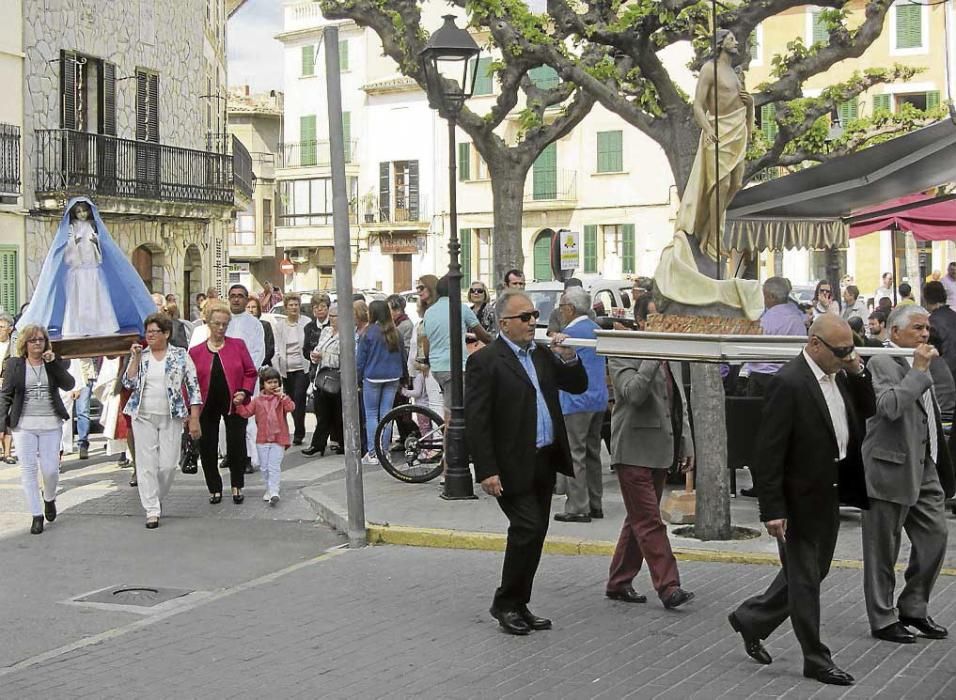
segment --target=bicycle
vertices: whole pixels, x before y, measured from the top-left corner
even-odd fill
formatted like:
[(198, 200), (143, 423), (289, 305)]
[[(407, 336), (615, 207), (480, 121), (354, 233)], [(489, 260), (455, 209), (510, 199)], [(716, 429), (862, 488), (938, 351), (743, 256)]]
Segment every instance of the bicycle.
[(439, 476), (443, 470), (444, 419), (426, 406), (407, 404), (392, 409), (383, 416), (375, 432), (374, 439), (375, 452), (382, 467), (394, 478), (407, 483), (425, 483)]

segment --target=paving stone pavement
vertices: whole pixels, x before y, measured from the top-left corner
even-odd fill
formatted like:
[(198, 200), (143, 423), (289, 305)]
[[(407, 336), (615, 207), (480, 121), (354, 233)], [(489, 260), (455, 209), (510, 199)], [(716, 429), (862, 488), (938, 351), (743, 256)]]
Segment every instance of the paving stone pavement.
[[(835, 570), (823, 586), (823, 635), (838, 663), (856, 676), (858, 684), (850, 689), (825, 686), (802, 678), (799, 649), (787, 623), (766, 643), (775, 663), (762, 667), (747, 658), (725, 615), (740, 600), (763, 589), (777, 571), (775, 567), (706, 563), (681, 563), (683, 586), (696, 592), (697, 598), (679, 611), (665, 611), (656, 599), (643, 606), (609, 601), (602, 596), (608, 561), (603, 557), (544, 557), (531, 609), (554, 618), (556, 628), (519, 639), (501, 633), (487, 611), (502, 559), (498, 553), (392, 547), (349, 550), (298, 566), (288, 573), (236, 588), (178, 614), (148, 618), (116, 628), (77, 647), (0, 671), (0, 697), (22, 698), (54, 696), (70, 698), (316, 698), (635, 698), (712, 700), (718, 698), (886, 698), (956, 698), (956, 656), (952, 639), (896, 646), (869, 638), (858, 571)], [(934, 595), (933, 614), (939, 623), (956, 627), (956, 579), (944, 577)], [(645, 572), (635, 582), (640, 591), (650, 589)]]

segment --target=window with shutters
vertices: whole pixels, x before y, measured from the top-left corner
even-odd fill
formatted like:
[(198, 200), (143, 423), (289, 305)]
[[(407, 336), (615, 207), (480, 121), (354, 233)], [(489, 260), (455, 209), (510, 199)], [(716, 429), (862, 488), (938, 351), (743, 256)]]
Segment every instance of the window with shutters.
[(928, 21), (927, 8), (921, 3), (911, 3), (906, 0), (897, 0), (891, 8), (890, 25), (890, 31), (891, 53), (896, 55), (907, 54), (925, 53), (928, 48)]
[(344, 150), (344, 160), (346, 163), (350, 163), (352, 159), (351, 121), (351, 113), (345, 110), (342, 114)]
[(493, 258), (492, 237), (493, 229), (489, 228), (474, 228), (473, 234), (477, 249), (473, 257), (476, 259), (477, 267), (476, 274), (478, 279), (486, 282), (490, 288), (490, 281), (493, 280)]
[(597, 225), (585, 225), (583, 233), (583, 273), (597, 273)]
[(619, 172), (623, 172), (623, 165), (622, 130), (613, 131), (597, 132), (597, 173)]
[(60, 128), (114, 135), (116, 135), (116, 67), (113, 63), (72, 51), (62, 50), (60, 54)]
[(316, 123), (316, 115), (305, 115), (300, 117), (300, 141), (299, 145), (300, 153), (300, 160), (299, 164), (302, 166), (313, 166), (317, 164)]
[[(135, 138), (139, 142), (136, 147), (136, 180), (139, 195), (148, 198), (157, 198), (160, 192), (160, 170), (161, 164), (159, 118), (159, 76), (154, 72), (138, 68), (135, 73), (136, 81), (136, 113)], [(210, 173), (209, 177), (215, 180), (218, 174)]]
[(636, 251), (635, 228), (633, 224), (619, 224), (601, 226), (604, 249), (604, 256), (616, 254), (621, 259), (622, 274), (633, 274), (636, 266)]
[(386, 222), (390, 220), (391, 186), (390, 174), (391, 174), (391, 162), (380, 162), (379, 173), (379, 200), (378, 204), (379, 212), (379, 221)]
[(417, 160), (411, 161), (396, 161), (391, 163), (392, 179), (391, 183), (392, 199), (392, 205), (391, 217), (386, 217), (383, 221), (403, 222), (419, 220), (419, 173)]
[(18, 248), (0, 248), (0, 307), (4, 313), (15, 315), (19, 309), (18, 268)]
[(349, 63), (349, 40), (340, 38), (339, 43), (339, 65), (340, 71), (345, 72), (350, 70)]
[(853, 98), (840, 104), (839, 104), (835, 112), (831, 114), (831, 120), (833, 124), (838, 124), (845, 129), (850, 122), (859, 118), (858, 98)]
[(468, 288), (472, 279), (473, 274), (472, 263), (472, 229), (468, 228), (463, 228), (459, 230), (461, 277), (460, 283), (463, 290)]
[(762, 24), (758, 24), (754, 29), (748, 40), (749, 50), (751, 58), (750, 67), (757, 67), (763, 65), (763, 29)]
[(539, 66), (527, 72), (533, 84), (540, 89), (550, 89), (556, 87), (560, 82), (560, 78), (555, 69), (550, 66)]
[(808, 10), (808, 36), (807, 45), (818, 43), (829, 44), (829, 30), (822, 18), (822, 10), (819, 8), (812, 8)]
[(909, 93), (898, 93), (895, 95), (896, 101), (895, 108), (899, 112), (904, 104), (911, 105), (915, 108), (922, 111), (931, 110), (939, 106), (940, 96), (939, 91), (927, 91), (929, 92)]
[(893, 111), (893, 104), (892, 95), (888, 94), (878, 94), (873, 96), (873, 113), (883, 110), (888, 111)]
[(457, 166), (458, 174), (458, 180), (461, 182), (468, 182), (471, 178), (471, 169), (470, 165), (471, 143), (458, 143), (458, 162)]
[(315, 46), (311, 44), (301, 47), (301, 77), (310, 77), (315, 75)]
[(556, 143), (551, 143), (543, 149), (532, 165), (533, 200), (548, 200), (557, 198), (557, 174)]
[[(491, 57), (482, 57), (477, 59), (478, 63), (477, 72), (475, 76), (475, 83), (473, 93), (474, 96), (483, 95), (492, 95), (494, 90), (493, 81), (493, 76), (490, 70), (492, 60)], [(471, 59), (472, 62), (476, 59)]]
[(756, 127), (760, 130), (768, 141), (774, 141), (778, 132), (778, 126), (775, 119), (775, 103), (769, 103), (762, 106), (757, 113)]
[(274, 245), (274, 229), (273, 208), (271, 199), (262, 199), (262, 217), (263, 239), (263, 245), (268, 246)]

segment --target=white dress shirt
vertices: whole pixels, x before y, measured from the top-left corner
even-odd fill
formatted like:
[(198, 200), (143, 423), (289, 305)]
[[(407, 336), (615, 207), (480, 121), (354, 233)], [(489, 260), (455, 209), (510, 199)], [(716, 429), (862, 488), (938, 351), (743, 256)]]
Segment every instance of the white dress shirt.
[(804, 350), (803, 356), (818, 382), (828, 408), (837, 442), (839, 460), (846, 459), (849, 437), (849, 429), (845, 403), (835, 380), (835, 375), (826, 374)]

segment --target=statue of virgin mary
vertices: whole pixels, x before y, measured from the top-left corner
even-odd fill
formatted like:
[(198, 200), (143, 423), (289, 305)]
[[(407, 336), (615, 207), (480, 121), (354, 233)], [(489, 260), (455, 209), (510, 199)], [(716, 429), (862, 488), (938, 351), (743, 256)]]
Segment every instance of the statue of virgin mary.
[(46, 327), (53, 339), (109, 335), (119, 332), (143, 332), (143, 320), (156, 310), (146, 287), (125, 255), (112, 239), (94, 203), (86, 197), (76, 197), (69, 202), (42, 268), (30, 305), (17, 325), (38, 324)]

